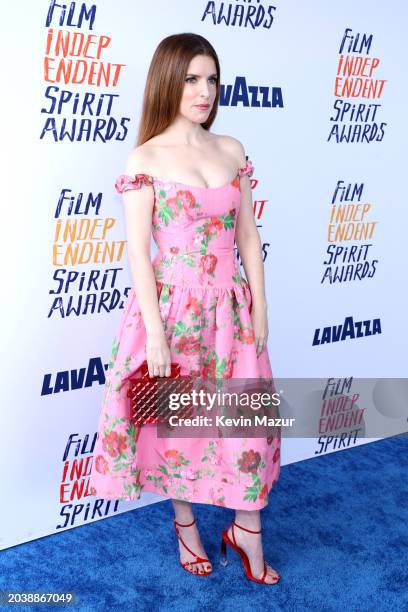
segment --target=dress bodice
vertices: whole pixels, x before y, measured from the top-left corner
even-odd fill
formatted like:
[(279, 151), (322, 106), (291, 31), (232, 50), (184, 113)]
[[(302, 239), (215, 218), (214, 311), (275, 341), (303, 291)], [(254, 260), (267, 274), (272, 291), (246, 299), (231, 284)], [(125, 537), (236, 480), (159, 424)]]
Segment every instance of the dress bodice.
[(228, 287), (244, 282), (241, 276), (234, 250), (235, 227), (240, 207), (240, 177), (245, 175), (252, 176), (254, 168), (249, 159), (243, 167), (239, 168), (234, 179), (219, 187), (203, 187), (186, 184), (167, 179), (162, 179), (143, 173), (139, 173), (132, 176), (122, 174), (116, 179), (115, 188), (118, 193), (147, 186), (154, 190), (154, 204), (152, 218), (152, 234), (159, 251), (153, 261), (156, 278), (163, 282), (185, 286), (205, 286)]

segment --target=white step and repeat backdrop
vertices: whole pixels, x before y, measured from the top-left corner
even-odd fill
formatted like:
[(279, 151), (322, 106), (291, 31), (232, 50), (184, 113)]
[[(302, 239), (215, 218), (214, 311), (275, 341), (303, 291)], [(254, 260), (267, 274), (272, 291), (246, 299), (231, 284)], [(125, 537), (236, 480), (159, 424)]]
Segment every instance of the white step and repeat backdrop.
[[(3, 227), (3, 336), (5, 343), (3, 354), (2, 530), (0, 546), (4, 548), (163, 499), (146, 493), (140, 503), (97, 500), (90, 493), (89, 474), (110, 349), (131, 283), (121, 197), (114, 190), (114, 177), (123, 172), (126, 154), (134, 146), (145, 80), (152, 54), (161, 39), (173, 33), (196, 32), (208, 38), (220, 56), (222, 89), (221, 104), (213, 132), (231, 134), (242, 142), (256, 169), (252, 180), (255, 217), (262, 240), (269, 308), (269, 348), (274, 377), (318, 378), (344, 396), (359, 398), (358, 377), (386, 378), (406, 376), (406, 229), (408, 216), (405, 198), (407, 124), (404, 109), (407, 96), (405, 61), (407, 49), (405, 26), (408, 9), (403, 1), (394, 0), (374, 10), (371, 0), (345, 0), (335, 5), (324, 0), (288, 0), (276, 2), (180, 0), (70, 2), (65, 4), (42, 0), (32, 3), (8, 5), (3, 25), (3, 54), (7, 64), (3, 108), (5, 142), (3, 166), (7, 223)], [(345, 425), (346, 439), (340, 447), (332, 437), (340, 423), (326, 420), (314, 438), (283, 439), (282, 465), (369, 441), (356, 434), (356, 424)], [(378, 390), (386, 407), (378, 410), (396, 433), (407, 425), (403, 410), (388, 401), (385, 381)], [(373, 394), (360, 401), (366, 416), (360, 435), (366, 431)], [(324, 393), (322, 387), (315, 422), (322, 424)], [(313, 385), (306, 403), (317, 394)]]

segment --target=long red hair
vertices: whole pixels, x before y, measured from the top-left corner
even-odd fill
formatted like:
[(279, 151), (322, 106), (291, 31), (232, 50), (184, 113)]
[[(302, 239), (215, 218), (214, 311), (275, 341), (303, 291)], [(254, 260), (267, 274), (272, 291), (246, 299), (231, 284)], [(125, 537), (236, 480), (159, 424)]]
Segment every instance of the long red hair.
[(192, 59), (197, 55), (205, 55), (214, 59), (217, 73), (216, 95), (212, 109), (207, 120), (201, 124), (203, 128), (208, 130), (214, 121), (218, 110), (220, 90), (220, 67), (218, 57), (213, 47), (208, 40), (200, 35), (192, 33), (182, 33), (169, 36), (163, 39), (155, 50), (148, 72), (144, 93), (142, 109), (136, 146), (139, 146), (168, 127), (174, 120), (178, 113), (188, 67)]

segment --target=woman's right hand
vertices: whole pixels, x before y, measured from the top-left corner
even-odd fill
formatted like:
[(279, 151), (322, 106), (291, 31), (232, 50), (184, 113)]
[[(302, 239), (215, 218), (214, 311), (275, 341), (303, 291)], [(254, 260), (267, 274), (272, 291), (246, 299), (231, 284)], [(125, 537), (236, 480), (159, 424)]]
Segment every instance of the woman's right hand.
[(149, 377), (159, 376), (162, 377), (170, 377), (171, 373), (171, 353), (165, 335), (161, 334), (157, 336), (153, 335), (147, 336), (146, 345), (146, 358), (148, 366)]

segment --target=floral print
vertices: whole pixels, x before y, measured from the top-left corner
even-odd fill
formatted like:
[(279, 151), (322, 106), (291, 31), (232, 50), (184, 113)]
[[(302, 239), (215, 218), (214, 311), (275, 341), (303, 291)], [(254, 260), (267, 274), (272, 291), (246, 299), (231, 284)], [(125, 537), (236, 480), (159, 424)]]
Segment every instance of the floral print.
[(242, 472), (247, 473), (251, 472), (252, 473), (256, 473), (259, 465), (261, 461), (261, 456), (259, 452), (254, 452), (252, 449), (248, 452), (244, 451), (238, 461), (239, 468)]
[[(240, 206), (240, 178), (245, 175), (252, 176), (254, 169), (249, 159), (232, 181), (219, 188), (194, 187), (140, 173), (134, 176), (120, 175), (115, 182), (116, 192), (122, 193), (131, 189), (152, 188), (154, 193), (152, 232), (158, 251), (152, 262), (155, 275), (159, 309), (172, 359), (180, 364), (182, 375), (219, 381), (234, 378), (273, 378), (267, 347), (257, 358), (251, 318), (252, 297), (248, 283), (241, 275), (234, 251), (235, 228)], [(267, 505), (269, 492), (280, 477), (280, 434), (263, 438), (226, 438), (219, 427), (203, 438), (158, 438), (156, 425), (135, 426), (130, 422), (126, 383), (145, 359), (146, 334), (136, 294), (133, 290), (127, 299), (117, 334), (113, 341), (107, 371), (90, 480), (92, 494), (105, 499), (136, 500), (143, 492), (155, 493), (167, 497), (240, 509), (259, 509)]]
[(142, 184), (151, 185), (153, 184), (153, 178), (145, 174), (138, 174), (133, 178), (126, 175), (122, 175), (118, 177), (115, 183), (115, 189), (120, 193), (137, 188), (141, 188)]

